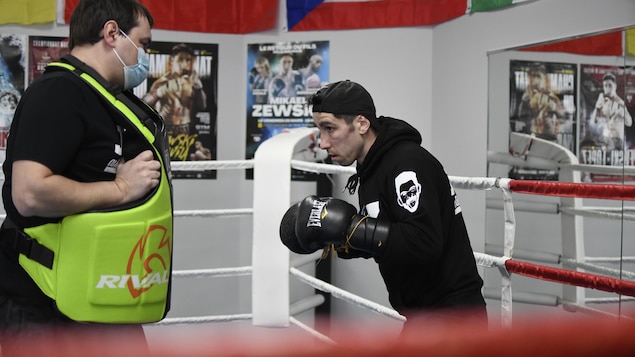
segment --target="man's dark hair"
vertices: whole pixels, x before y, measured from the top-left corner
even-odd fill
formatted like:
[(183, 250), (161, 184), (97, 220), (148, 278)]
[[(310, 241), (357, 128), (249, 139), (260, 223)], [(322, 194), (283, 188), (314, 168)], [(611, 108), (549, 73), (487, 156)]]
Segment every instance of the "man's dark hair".
[(76, 46), (88, 44), (94, 44), (100, 41), (103, 37), (102, 30), (104, 25), (107, 21), (114, 20), (123, 32), (129, 33), (131, 29), (139, 25), (139, 17), (146, 17), (151, 27), (154, 27), (154, 19), (146, 7), (136, 0), (81, 0), (74, 10), (71, 16), (69, 28), (69, 49), (71, 50)]

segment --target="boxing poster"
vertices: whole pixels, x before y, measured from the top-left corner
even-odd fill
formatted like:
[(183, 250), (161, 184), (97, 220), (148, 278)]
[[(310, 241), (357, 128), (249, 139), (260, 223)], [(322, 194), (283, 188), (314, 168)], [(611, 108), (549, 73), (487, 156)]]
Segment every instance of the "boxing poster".
[[(307, 103), (308, 98), (329, 81), (329, 41), (309, 41), (303, 42), (248, 44), (247, 69), (247, 108), (246, 159), (252, 159), (258, 146), (263, 142), (287, 128), (305, 127), (313, 125), (312, 113)], [(313, 180), (317, 175), (292, 169), (292, 180)], [(251, 178), (252, 170), (247, 170), (247, 178)]]
[[(577, 88), (577, 65), (568, 63), (537, 62), (513, 60), (510, 63), (510, 104), (509, 108), (510, 128), (512, 132), (524, 133), (556, 143), (575, 153), (576, 148)], [(511, 167), (509, 177), (515, 179), (558, 180), (558, 170), (530, 169)], [(513, 155), (523, 156), (527, 153), (517, 153), (510, 151)]]
[[(153, 42), (147, 50), (150, 57), (150, 66), (149, 75), (146, 81), (134, 89), (134, 93), (155, 109), (165, 120), (170, 149), (171, 162), (188, 161), (200, 161), (215, 160), (217, 156), (217, 104), (218, 44), (210, 44), (175, 42)], [(180, 171), (172, 170), (173, 178), (202, 179), (216, 179), (216, 170)]]
[(21, 96), (25, 89), (26, 75), (26, 71), (25, 64), (27, 60), (27, 36), (19, 34), (0, 33), (0, 164), (4, 163), (6, 151), (7, 138), (14, 113)]
[[(580, 102), (581, 116), (580, 144), (578, 157), (581, 164), (609, 166), (635, 165), (635, 127), (632, 122), (635, 114), (635, 72), (633, 67), (624, 67), (601, 65), (591, 65), (581, 64), (580, 69), (581, 75)], [(583, 181), (590, 182), (621, 182), (623, 177), (619, 175), (595, 174), (583, 173)]]
[(68, 44), (69, 43), (68, 38), (63, 37), (33, 36), (29, 36), (29, 60), (28, 83), (31, 84), (36, 79), (43, 74), (47, 65), (52, 62), (58, 62), (62, 57), (70, 52)]

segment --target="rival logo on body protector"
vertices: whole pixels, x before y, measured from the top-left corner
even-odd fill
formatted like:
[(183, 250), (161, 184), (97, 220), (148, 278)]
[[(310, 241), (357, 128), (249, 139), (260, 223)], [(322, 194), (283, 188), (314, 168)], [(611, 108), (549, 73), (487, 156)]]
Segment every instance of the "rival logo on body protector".
[[(122, 275), (101, 275), (95, 288), (128, 289), (132, 298), (137, 298), (142, 294), (150, 289), (155, 285), (167, 284), (170, 279), (170, 272), (171, 252), (170, 239), (167, 235), (168, 231), (166, 227), (159, 225), (151, 225), (144, 235), (137, 241), (129, 257), (126, 267), (126, 274)], [(143, 272), (140, 274), (134, 274), (139, 272)]]

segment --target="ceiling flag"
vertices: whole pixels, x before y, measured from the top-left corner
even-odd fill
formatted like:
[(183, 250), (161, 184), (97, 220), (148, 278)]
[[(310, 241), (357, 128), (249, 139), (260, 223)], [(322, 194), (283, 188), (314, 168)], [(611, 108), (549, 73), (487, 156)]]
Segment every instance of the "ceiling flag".
[[(244, 34), (264, 31), (272, 29), (276, 26), (278, 10), (278, 0), (189, 0), (185, 1), (179, 0), (140, 0), (150, 11), (155, 21), (154, 28), (175, 31), (211, 33)], [(80, 0), (65, 0), (64, 16), (65, 22), (69, 23), (72, 12)], [(0, 0), (1, 1), (16, 1), (14, 0)]]
[(625, 55), (631, 56), (635, 56), (635, 29), (627, 29), (625, 32)]
[(539, 45), (524, 48), (520, 48), (521, 51), (542, 52), (559, 52), (583, 55), (604, 56), (622, 56), (624, 52), (623, 45), (623, 39), (622, 32), (614, 32), (612, 33), (601, 34), (564, 41), (560, 41)]
[(481, 12), (494, 10), (505, 7), (528, 1), (530, 0), (467, 0), (468, 4), (466, 13), (470, 13)]
[(325, 1), (323, 0), (304, 0), (300, 1), (296, 0), (286, 0), (287, 24), (287, 29), (292, 29), (298, 22), (302, 21), (307, 14), (313, 10), (319, 5)]
[(287, 17), (288, 31), (342, 30), (376, 28), (405, 27), (433, 25), (447, 21), (465, 14), (466, 8), (466, 0), (322, 0), (286, 0), (287, 8)]
[(19, 1), (13, 0), (0, 0), (0, 24), (19, 24), (26, 25), (46, 23), (55, 21), (56, 15), (56, 0), (23, 0)]

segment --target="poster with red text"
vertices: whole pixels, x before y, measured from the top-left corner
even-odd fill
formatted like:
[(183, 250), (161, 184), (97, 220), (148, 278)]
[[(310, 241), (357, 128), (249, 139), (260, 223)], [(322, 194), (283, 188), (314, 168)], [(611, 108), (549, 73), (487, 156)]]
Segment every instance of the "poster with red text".
[(47, 65), (52, 62), (58, 62), (62, 57), (70, 52), (68, 45), (68, 38), (62, 37), (34, 36), (29, 36), (29, 63), (28, 82), (29, 84), (43, 74)]

